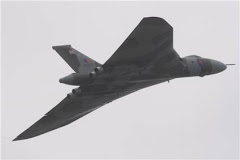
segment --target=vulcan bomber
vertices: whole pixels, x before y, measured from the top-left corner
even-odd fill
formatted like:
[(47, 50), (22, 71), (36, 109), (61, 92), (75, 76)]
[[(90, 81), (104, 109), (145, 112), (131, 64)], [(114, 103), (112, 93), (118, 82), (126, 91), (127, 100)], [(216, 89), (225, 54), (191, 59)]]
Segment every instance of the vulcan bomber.
[(178, 78), (185, 77), (191, 77), (198, 76), (202, 77), (218, 73), (224, 71), (227, 67), (227, 65), (216, 60), (201, 57), (196, 55), (192, 55), (185, 57), (180, 57), (173, 47), (173, 28), (168, 22), (161, 18), (155, 17), (145, 17), (140, 22), (127, 38), (107, 61), (103, 65), (80, 52), (75, 49), (70, 45), (53, 46), (52, 48), (60, 55), (73, 70), (74, 72), (60, 79), (59, 82), (64, 84), (76, 86), (64, 99), (51, 110), (48, 112), (39, 120), (18, 136), (13, 141), (31, 138), (48, 132), (64, 126), (86, 115), (104, 105), (129, 94), (144, 88)]

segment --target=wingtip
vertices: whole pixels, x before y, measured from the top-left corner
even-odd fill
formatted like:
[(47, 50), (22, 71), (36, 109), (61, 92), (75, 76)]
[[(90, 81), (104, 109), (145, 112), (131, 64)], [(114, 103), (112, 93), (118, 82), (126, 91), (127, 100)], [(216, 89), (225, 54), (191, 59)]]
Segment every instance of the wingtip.
[(150, 16), (148, 17), (144, 17), (144, 19), (162, 19), (164, 18), (154, 16)]
[(22, 134), (21, 134), (14, 139), (11, 141), (17, 141), (27, 139), (31, 137), (28, 137), (22, 136)]
[(32, 135), (28, 133), (28, 129), (26, 130), (19, 135), (14, 139), (11, 141), (16, 141), (28, 139), (34, 137), (33, 135), (32, 137)]
[(21, 133), (20, 135), (16, 137), (16, 138), (11, 141), (15, 141), (24, 140), (31, 138), (33, 137), (31, 137), (22, 135)]
[(71, 48), (71, 45), (62, 45), (58, 46), (52, 46), (52, 49), (57, 50), (55, 49), (62, 48)]
[(16, 138), (11, 141), (16, 141), (20, 140), (19, 137), (16, 137)]

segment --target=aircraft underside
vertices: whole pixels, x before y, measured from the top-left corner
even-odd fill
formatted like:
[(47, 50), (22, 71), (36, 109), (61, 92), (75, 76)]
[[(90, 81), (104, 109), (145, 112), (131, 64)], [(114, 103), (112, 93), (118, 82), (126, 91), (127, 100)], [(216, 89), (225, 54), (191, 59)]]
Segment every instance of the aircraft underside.
[(176, 78), (198, 76), (202, 77), (208, 75), (218, 73), (226, 69), (226, 65), (218, 61), (199, 57), (200, 56), (189, 56), (182, 58), (180, 57), (173, 47), (173, 29), (171, 25), (167, 23), (164, 19), (156, 17), (145, 17), (141, 21), (128, 37), (107, 61), (103, 65), (99, 63), (73, 48), (69, 45), (53, 46), (53, 48), (75, 72), (60, 79), (58, 82), (79, 87), (73, 89), (62, 101), (46, 114), (38, 121), (14, 139), (13, 141), (31, 138), (45, 133), (68, 124), (80, 118), (102, 106), (117, 99), (144, 88)]

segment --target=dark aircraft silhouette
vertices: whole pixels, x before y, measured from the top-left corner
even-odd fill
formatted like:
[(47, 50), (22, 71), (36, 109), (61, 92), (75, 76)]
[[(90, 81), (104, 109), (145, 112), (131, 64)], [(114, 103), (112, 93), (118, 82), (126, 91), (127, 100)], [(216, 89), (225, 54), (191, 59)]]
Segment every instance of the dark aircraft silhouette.
[(133, 31), (115, 52), (103, 65), (95, 61), (76, 50), (69, 45), (57, 46), (53, 46), (53, 48), (68, 64), (75, 72), (59, 80), (62, 83), (79, 86), (78, 88), (73, 89), (71, 93), (66, 96), (59, 104), (47, 113), (38, 121), (14, 139), (13, 141), (31, 138), (45, 133), (68, 124), (80, 118), (102, 106), (112, 101), (141, 89), (160, 83), (171, 80), (175, 78), (199, 76), (201, 77), (221, 72), (226, 69), (226, 65), (218, 61), (193, 55), (181, 58), (173, 48), (173, 28), (164, 19), (156, 17), (148, 17), (141, 20), (141, 21)]

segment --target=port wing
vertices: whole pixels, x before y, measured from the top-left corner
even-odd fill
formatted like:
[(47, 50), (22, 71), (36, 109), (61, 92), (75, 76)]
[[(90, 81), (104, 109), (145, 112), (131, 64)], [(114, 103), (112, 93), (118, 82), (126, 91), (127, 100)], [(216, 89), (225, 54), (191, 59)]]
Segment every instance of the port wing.
[(156, 60), (163, 61), (166, 63), (171, 60), (175, 58), (179, 58), (179, 56), (173, 49), (173, 30), (172, 26), (167, 23), (164, 19), (156, 17), (149, 17), (141, 19), (141, 21), (137, 26), (127, 38), (109, 59), (105, 62), (104, 66), (119, 66), (132, 64), (131, 65), (143, 66), (147, 65), (151, 62)]

